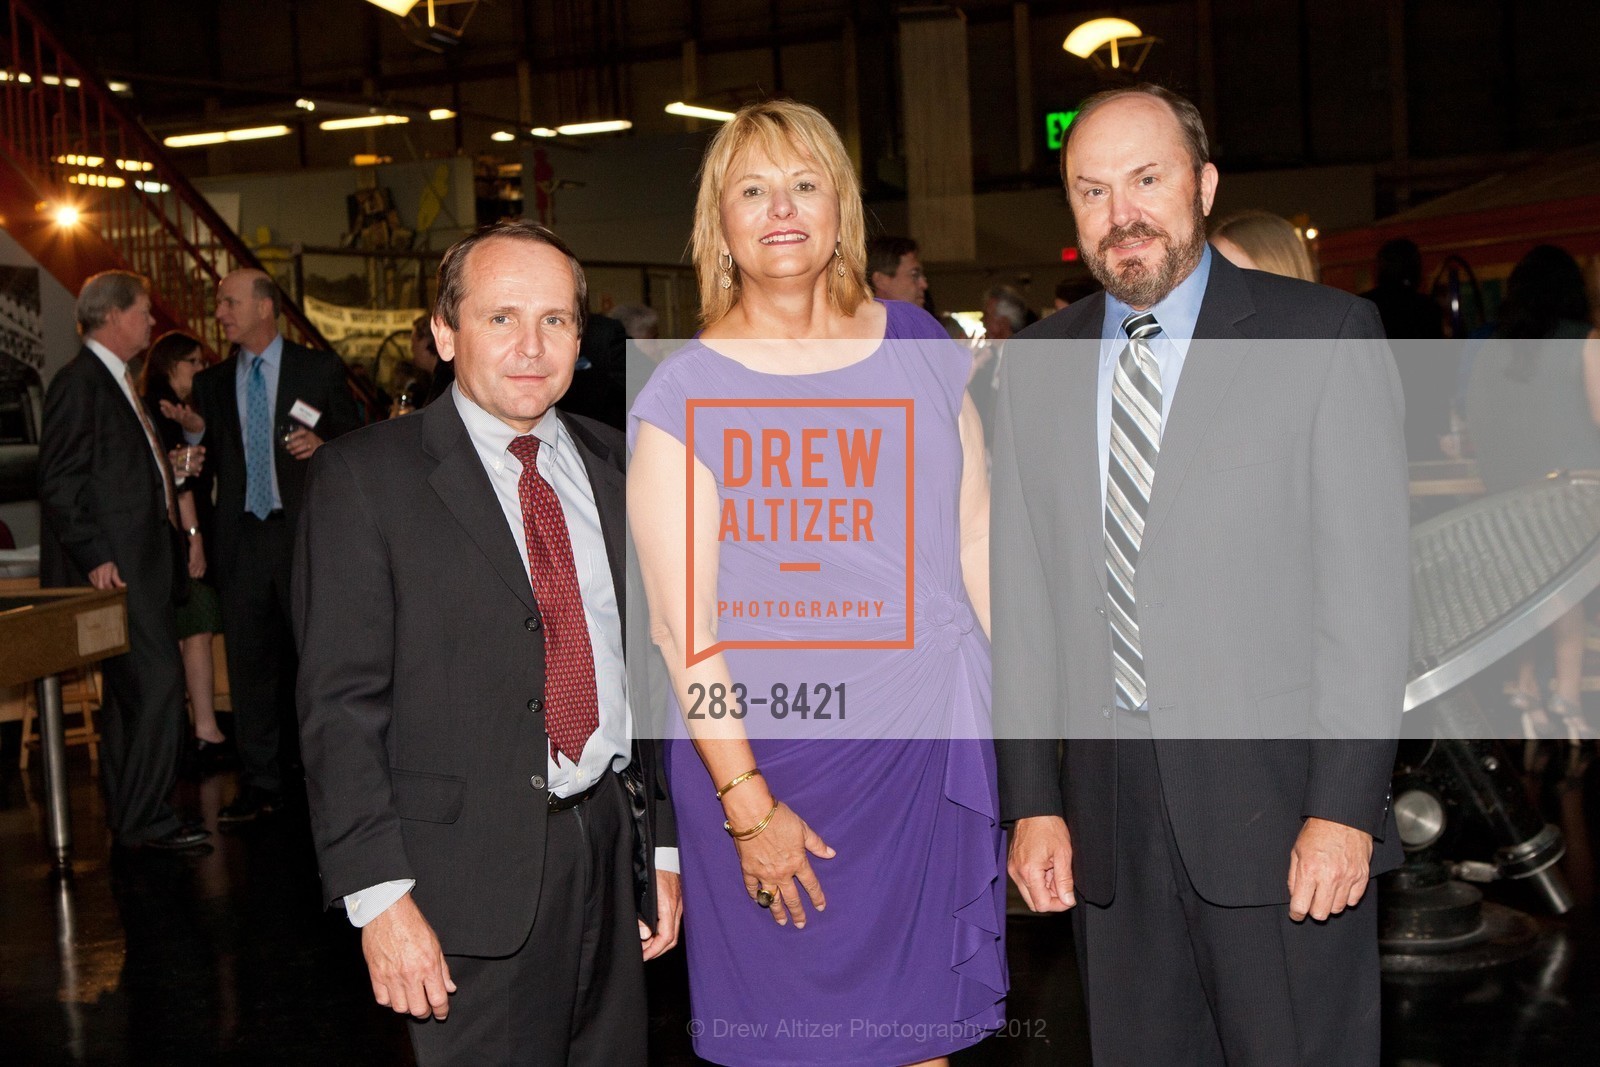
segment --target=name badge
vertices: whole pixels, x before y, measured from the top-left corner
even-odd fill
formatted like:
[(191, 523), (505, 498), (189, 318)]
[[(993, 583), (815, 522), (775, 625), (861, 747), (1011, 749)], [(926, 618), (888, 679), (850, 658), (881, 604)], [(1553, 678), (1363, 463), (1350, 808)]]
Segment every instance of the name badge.
[(315, 429), (322, 415), (322, 411), (297, 398), (290, 410), (289, 416), (310, 429)]

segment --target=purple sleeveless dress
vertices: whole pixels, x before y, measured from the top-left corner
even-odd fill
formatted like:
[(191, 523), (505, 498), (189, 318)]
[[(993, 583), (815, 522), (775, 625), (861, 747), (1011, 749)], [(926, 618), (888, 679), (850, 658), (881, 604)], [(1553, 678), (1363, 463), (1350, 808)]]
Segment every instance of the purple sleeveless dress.
[[(911, 648), (734, 648), (724, 651), (733, 679), (748, 689), (747, 731), (769, 787), (838, 851), (834, 860), (812, 860), (829, 902), (801, 931), (779, 926), (748, 897), (710, 775), (682, 731), (681, 708), (671, 708), (680, 735), (667, 743), (667, 768), (680, 839), (695, 1051), (716, 1064), (891, 1065), (942, 1056), (975, 1043), (1002, 1024), (1007, 978), (1004, 951), (1004, 854), (992, 743), (988, 739), (990, 650), (964, 590), (959, 559), (960, 411), (970, 359), (920, 307), (888, 301), (887, 340), (867, 358), (836, 370), (804, 375), (762, 374), (693, 341), (660, 365), (631, 409), (630, 444), (645, 421), (685, 441), (688, 400), (793, 400), (801, 406), (695, 406), (695, 455), (712, 473), (738, 535), (720, 540), (717, 599), (746, 608), (718, 610), (718, 641), (847, 640), (904, 644), (910, 630)], [(796, 443), (804, 429), (843, 419), (861, 432), (884, 431), (872, 483), (845, 490), (855, 502), (865, 498), (871, 536), (819, 544), (803, 540), (811, 515), (766, 501), (813, 498), (796, 465), (789, 489), (776, 473), (757, 489), (736, 449), (730, 488), (724, 428), (752, 432), (754, 469), (761, 470), (760, 430), (779, 427)], [(906, 406), (807, 406), (818, 400), (911, 400), (914, 452), (911, 610), (907, 612)], [(811, 687), (810, 711), (817, 712), (822, 684), (837, 711), (837, 686), (845, 686), (847, 719), (773, 715), (780, 692), (792, 699), (801, 682)], [(841, 619), (818, 606), (866, 603), (864, 613)], [(779, 562), (821, 561), (816, 573), (782, 573)], [(847, 506), (838, 530), (853, 531), (861, 513)]]

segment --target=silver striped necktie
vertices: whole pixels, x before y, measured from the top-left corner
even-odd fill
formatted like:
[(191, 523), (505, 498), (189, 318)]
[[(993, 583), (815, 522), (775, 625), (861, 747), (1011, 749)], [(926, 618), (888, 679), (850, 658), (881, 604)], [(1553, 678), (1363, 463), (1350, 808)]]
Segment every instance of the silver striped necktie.
[(1162, 401), (1160, 373), (1148, 340), (1161, 329), (1154, 316), (1147, 312), (1133, 312), (1121, 324), (1130, 339), (1118, 358), (1113, 378), (1110, 449), (1106, 486), (1104, 529), (1107, 561), (1114, 681), (1118, 704), (1133, 711), (1146, 703), (1146, 686), (1135, 592), (1135, 577), (1160, 441)]

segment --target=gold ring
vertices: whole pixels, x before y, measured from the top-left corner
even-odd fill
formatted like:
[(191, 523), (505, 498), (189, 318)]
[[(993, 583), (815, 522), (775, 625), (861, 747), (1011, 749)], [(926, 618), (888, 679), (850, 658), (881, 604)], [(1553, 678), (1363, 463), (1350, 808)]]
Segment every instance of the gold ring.
[(757, 893), (755, 899), (758, 906), (764, 909), (769, 909), (775, 901), (775, 893), (764, 888), (760, 888)]

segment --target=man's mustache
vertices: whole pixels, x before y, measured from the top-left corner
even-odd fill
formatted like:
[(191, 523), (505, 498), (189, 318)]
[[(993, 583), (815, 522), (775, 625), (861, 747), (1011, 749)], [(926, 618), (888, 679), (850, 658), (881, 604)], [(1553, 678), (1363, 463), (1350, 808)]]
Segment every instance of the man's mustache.
[(1097, 250), (1099, 254), (1104, 255), (1114, 246), (1131, 240), (1158, 239), (1170, 242), (1167, 233), (1145, 222), (1140, 221), (1121, 228), (1115, 228), (1107, 233), (1098, 244)]

